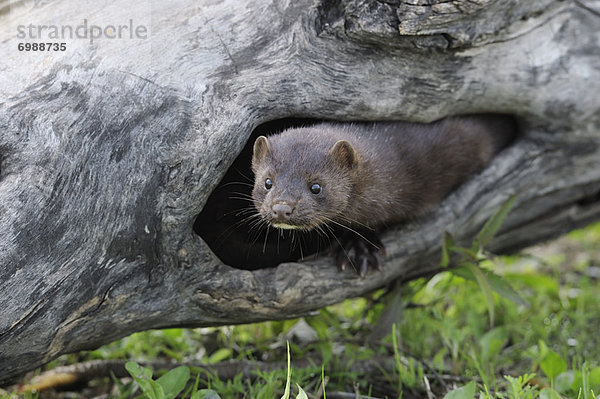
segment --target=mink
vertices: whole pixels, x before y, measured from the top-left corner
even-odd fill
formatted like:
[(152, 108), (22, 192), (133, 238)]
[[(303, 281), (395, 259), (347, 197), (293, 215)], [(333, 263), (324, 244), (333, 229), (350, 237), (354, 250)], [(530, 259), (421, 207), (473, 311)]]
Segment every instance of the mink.
[(433, 209), (450, 192), (470, 176), (482, 170), (496, 154), (512, 140), (516, 131), (514, 118), (501, 115), (470, 115), (449, 117), (429, 124), (402, 122), (350, 123), (323, 123), (308, 127), (292, 128), (270, 137), (260, 136), (254, 143), (252, 164), (255, 180), (252, 194), (253, 202), (262, 220), (274, 227), (282, 229), (317, 230), (325, 234), (329, 230), (326, 226), (340, 226), (354, 233), (359, 242), (348, 243), (347, 238), (339, 246), (338, 264), (342, 270), (350, 264), (364, 277), (369, 264), (379, 269), (378, 251), (382, 246), (372, 233), (384, 227), (416, 217)]

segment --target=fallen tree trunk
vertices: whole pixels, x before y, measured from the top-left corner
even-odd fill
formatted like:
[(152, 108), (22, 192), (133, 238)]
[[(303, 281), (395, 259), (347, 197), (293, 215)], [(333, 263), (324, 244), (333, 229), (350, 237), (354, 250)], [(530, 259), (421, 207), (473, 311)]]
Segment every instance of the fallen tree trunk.
[[(91, 348), (143, 329), (179, 326), (205, 326), (297, 317), (332, 303), (371, 291), (394, 279), (407, 280), (438, 271), (441, 237), (446, 229), (460, 241), (469, 241), (501, 203), (516, 193), (516, 204), (490, 248), (498, 252), (513, 251), (599, 218), (600, 214), (600, 9), (592, 1), (474, 1), (424, 2), (299, 1), (252, 4), (235, 0), (205, 4), (185, 0), (138, 5), (138, 10), (99, 6), (96, 2), (63, 0), (46, 3), (12, 2), (0, 10), (3, 57), (0, 61), (0, 267), (0, 386), (63, 353)], [(256, 270), (242, 270), (223, 264), (193, 227), (208, 198), (258, 125), (269, 120), (293, 117), (341, 120), (398, 120), (431, 121), (450, 114), (498, 112), (516, 115), (521, 125), (521, 137), (483, 172), (453, 193), (432, 215), (390, 231), (382, 238), (388, 253), (382, 272), (372, 272), (362, 279), (350, 271), (340, 273), (328, 257)], [(47, 40), (66, 43), (66, 51), (18, 51), (19, 43), (40, 43)], [(86, 38), (67, 34), (85, 23)], [(92, 25), (99, 27), (103, 35), (94, 38)]]

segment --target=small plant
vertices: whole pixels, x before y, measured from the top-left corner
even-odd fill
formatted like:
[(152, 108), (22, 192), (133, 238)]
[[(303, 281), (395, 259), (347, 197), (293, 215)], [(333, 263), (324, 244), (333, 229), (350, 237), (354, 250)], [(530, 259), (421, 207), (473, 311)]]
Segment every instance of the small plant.
[[(175, 399), (184, 390), (190, 379), (190, 371), (188, 367), (182, 366), (172, 369), (156, 380), (152, 380), (152, 370), (148, 368), (141, 366), (134, 362), (127, 362), (125, 366), (128, 372), (137, 383), (143, 392), (145, 397), (151, 399)], [(197, 377), (195, 383), (182, 397), (189, 397), (189, 399), (222, 399), (215, 391), (208, 389), (197, 390), (199, 379)]]
[(534, 386), (528, 383), (535, 377), (535, 374), (525, 374), (518, 377), (504, 376), (505, 380), (509, 383), (508, 399), (534, 399), (538, 397), (539, 393), (538, 389)]
[(398, 394), (398, 398), (402, 398), (403, 387), (407, 387), (412, 388), (418, 386), (423, 379), (424, 373), (422, 365), (416, 362), (415, 359), (411, 358), (407, 360), (400, 355), (400, 351), (399, 336), (396, 323), (392, 324), (392, 344), (394, 355), (395, 366), (393, 378), (388, 379), (396, 382), (396, 393)]
[(150, 399), (174, 399), (185, 387), (190, 377), (190, 372), (189, 368), (185, 366), (181, 366), (171, 370), (161, 377), (156, 380), (152, 380), (152, 370), (141, 366), (134, 362), (127, 362), (125, 368), (138, 384), (146, 396)]
[(477, 283), (482, 291), (488, 310), (490, 322), (490, 326), (494, 326), (494, 315), (495, 303), (493, 294), (494, 292), (520, 305), (529, 306), (529, 303), (525, 300), (512, 288), (508, 282), (489, 270), (482, 269), (479, 264), (485, 261), (492, 261), (484, 249), (490, 242), (501, 226), (513, 205), (516, 197), (512, 196), (503, 204), (485, 224), (477, 236), (470, 248), (461, 247), (455, 245), (452, 235), (446, 232), (443, 239), (442, 246), (442, 255), (441, 266), (445, 267), (449, 266), (452, 252), (460, 256), (457, 262), (459, 267), (449, 270), (454, 274)]
[[(291, 365), (290, 346), (288, 341), (287, 344), (287, 372), (286, 385), (285, 389), (284, 394), (280, 399), (290, 399), (291, 372)], [(295, 399), (308, 399), (307, 395), (304, 390), (299, 386), (301, 385), (296, 384), (298, 389), (298, 394)]]
[(36, 399), (40, 396), (38, 392), (26, 392), (21, 396), (20, 396), (15, 393), (9, 393), (1, 389), (0, 390), (0, 399), (16, 399), (20, 398), (27, 399)]
[(464, 386), (453, 390), (447, 393), (444, 397), (444, 399), (473, 399), (475, 394), (476, 384), (473, 380)]
[(539, 345), (541, 350), (542, 358), (540, 363), (540, 367), (549, 380), (551, 389), (554, 390), (556, 378), (567, 370), (567, 365), (565, 361), (559, 354), (548, 348), (544, 342), (540, 341)]

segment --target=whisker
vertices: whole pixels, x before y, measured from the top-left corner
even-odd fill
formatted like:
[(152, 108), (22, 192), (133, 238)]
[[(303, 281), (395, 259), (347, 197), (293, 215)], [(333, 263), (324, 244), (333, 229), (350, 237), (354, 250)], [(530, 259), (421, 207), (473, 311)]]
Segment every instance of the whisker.
[(229, 226), (218, 235), (215, 239), (216, 245), (215, 244), (215, 249), (219, 249), (220, 248), (225, 244), (227, 239), (238, 229), (242, 227), (247, 221), (246, 219), (242, 219), (237, 221), (231, 225)]
[[(253, 183), (245, 182), (237, 181), (234, 181), (226, 183), (220, 185), (220, 187), (224, 187), (234, 185), (239, 185), (253, 187), (254, 185)], [(243, 175), (241, 173), (239, 174), (243, 176), (241, 177), (246, 177)], [(253, 182), (253, 178), (252, 181)]]
[(298, 237), (298, 245), (300, 252), (300, 259), (303, 260), (304, 260), (304, 256), (302, 246), (302, 237), (300, 234)]
[(240, 195), (240, 196), (252, 199), (252, 194), (251, 192), (241, 191), (233, 191), (228, 194)]
[[(371, 226), (367, 225), (356, 220), (354, 220), (342, 214), (341, 214), (337, 216), (345, 222), (347, 222), (350, 224), (355, 224), (360, 226), (363, 227), (368, 230), (375, 231), (375, 229)], [(331, 221), (333, 221), (333, 219), (328, 219)]]
[(357, 231), (353, 229), (334, 220), (335, 219), (325, 218), (332, 223), (337, 225), (350, 231), (357, 235), (370, 244), (375, 248), (379, 249), (379, 246), (373, 243)]
[(334, 235), (334, 238), (337, 242), (339, 246), (343, 252), (346, 258), (347, 259), (354, 270), (356, 272), (358, 272), (358, 270), (356, 266), (349, 256), (348, 253), (342, 244), (337, 237), (337, 236)]
[(246, 207), (248, 208), (244, 208), (232, 210), (227, 212), (222, 215), (225, 216), (232, 216), (230, 215), (237, 216), (250, 215), (256, 213), (257, 213), (256, 209), (252, 207)]
[[(254, 182), (254, 174), (252, 174), (253, 176), (251, 177), (250, 177), (247, 175), (246, 174), (247, 170), (241, 170), (236, 167), (235, 166), (235, 171), (242, 177), (248, 181), (253, 183)], [(254, 184), (245, 183), (245, 184), (252, 185)]]
[(262, 251), (264, 255), (266, 253), (267, 237), (268, 239), (269, 229), (270, 227), (267, 223), (267, 229), (265, 231), (265, 238), (263, 243), (263, 247)]
[(242, 201), (247, 203), (248, 202), (252, 202), (251, 198), (247, 198), (235, 196), (231, 196), (233, 197), (229, 197), (228, 200), (235, 201)]

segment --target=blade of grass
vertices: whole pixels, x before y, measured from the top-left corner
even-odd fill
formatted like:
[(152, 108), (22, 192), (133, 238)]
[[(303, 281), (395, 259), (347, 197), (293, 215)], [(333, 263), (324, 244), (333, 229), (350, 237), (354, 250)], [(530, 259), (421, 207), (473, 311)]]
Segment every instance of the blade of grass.
[(289, 340), (287, 343), (287, 376), (286, 385), (285, 389), (284, 394), (281, 398), (282, 399), (289, 399), (290, 397), (291, 374), (291, 368), (290, 351)]
[(517, 196), (513, 195), (503, 204), (485, 224), (484, 226), (477, 236), (475, 242), (475, 249), (486, 247), (499, 229), (510, 211), (515, 201), (516, 197)]
[(451, 234), (446, 231), (443, 238), (442, 243), (442, 258), (440, 264), (442, 268), (444, 268), (448, 266), (450, 261), (449, 251), (454, 245), (453, 238)]
[(494, 323), (494, 300), (493, 291), (488, 280), (480, 267), (472, 263), (469, 262), (464, 265), (474, 276), (484, 296), (488, 310), (489, 315), (490, 319), (490, 327), (493, 327)]

